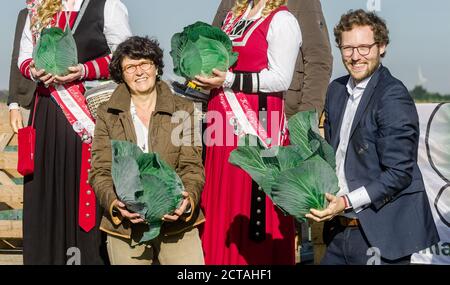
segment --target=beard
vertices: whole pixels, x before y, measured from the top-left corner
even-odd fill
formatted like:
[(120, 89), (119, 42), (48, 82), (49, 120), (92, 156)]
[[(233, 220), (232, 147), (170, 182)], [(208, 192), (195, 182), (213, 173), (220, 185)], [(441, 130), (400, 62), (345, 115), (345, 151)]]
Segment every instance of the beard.
[(344, 65), (347, 70), (351, 76), (355, 81), (356, 82), (360, 82), (367, 78), (368, 78), (374, 74), (380, 64), (380, 56), (375, 57), (377, 58), (371, 59), (367, 59), (363, 58), (356, 61), (351, 60), (353, 59), (344, 60)]

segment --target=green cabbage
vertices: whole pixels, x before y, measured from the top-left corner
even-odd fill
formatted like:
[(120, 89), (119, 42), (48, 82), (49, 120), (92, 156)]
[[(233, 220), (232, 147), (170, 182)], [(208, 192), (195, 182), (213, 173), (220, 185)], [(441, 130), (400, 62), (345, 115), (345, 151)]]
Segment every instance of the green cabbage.
[(181, 179), (173, 169), (163, 161), (162, 161), (157, 153), (143, 153), (139, 147), (135, 144), (124, 141), (111, 140), (112, 150), (112, 176), (116, 192), (119, 199), (126, 205), (127, 209), (133, 212), (138, 213), (143, 217), (148, 225), (148, 230), (140, 237), (139, 244), (156, 238), (159, 234), (163, 216), (172, 212), (179, 207), (183, 197), (181, 193), (184, 189)]
[(53, 26), (52, 28), (44, 29), (33, 51), (33, 59), (37, 70), (43, 69), (48, 73), (55, 75), (67, 75), (69, 72), (68, 67), (77, 65), (78, 63), (76, 43), (69, 28), (64, 31), (61, 29)]
[(252, 178), (281, 210), (301, 221), (305, 221), (305, 215), (311, 208), (322, 209), (326, 206), (325, 192), (335, 194), (338, 190), (338, 181), (335, 171), (335, 157), (333, 148), (317, 133), (318, 122), (316, 113), (311, 111), (297, 113), (288, 122), (291, 145), (287, 146), (277, 146), (267, 149), (261, 144), (258, 138), (252, 135), (247, 135), (240, 139), (238, 147), (230, 154), (229, 162), (241, 168), (249, 174)]
[(232, 51), (232, 43), (228, 36), (219, 28), (202, 22), (198, 22), (184, 28), (183, 32), (174, 34), (171, 40), (171, 50), (170, 54), (173, 60), (174, 73), (187, 79), (192, 79), (197, 75), (208, 77), (212, 77), (212, 69), (216, 68), (220, 70), (225, 71), (237, 61), (238, 54)]

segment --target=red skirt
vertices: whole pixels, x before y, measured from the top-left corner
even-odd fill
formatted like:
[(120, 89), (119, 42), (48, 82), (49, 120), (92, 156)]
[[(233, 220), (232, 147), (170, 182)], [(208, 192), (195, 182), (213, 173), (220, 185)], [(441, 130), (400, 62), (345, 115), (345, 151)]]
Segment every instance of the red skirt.
[[(208, 103), (208, 127), (206, 131), (206, 161), (205, 165), (206, 179), (205, 187), (202, 196), (202, 206), (206, 220), (201, 233), (206, 265), (290, 265), (295, 263), (295, 232), (294, 221), (292, 217), (283, 215), (273, 204), (270, 199), (266, 196), (266, 240), (255, 242), (249, 238), (249, 231), (252, 185), (252, 179), (246, 172), (228, 162), (230, 153), (236, 148), (238, 138), (233, 133), (233, 128), (229, 121), (233, 114), (226, 114), (219, 96), (215, 95)], [(274, 121), (279, 122), (282, 115), (283, 99), (269, 96), (267, 101), (268, 121), (267, 128), (269, 137), (273, 137), (270, 132), (271, 128), (270, 123)], [(246, 95), (253, 110), (258, 110), (258, 95)], [(274, 116), (279, 116), (275, 121)]]

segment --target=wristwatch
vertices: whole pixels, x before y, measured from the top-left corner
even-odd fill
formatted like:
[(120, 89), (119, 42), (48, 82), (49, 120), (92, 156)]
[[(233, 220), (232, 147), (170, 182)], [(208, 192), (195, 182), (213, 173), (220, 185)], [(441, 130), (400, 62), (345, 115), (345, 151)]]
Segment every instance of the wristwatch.
[(344, 200), (345, 205), (344, 212), (345, 213), (349, 213), (353, 211), (353, 207), (350, 200), (347, 195), (343, 195), (345, 196), (342, 196)]

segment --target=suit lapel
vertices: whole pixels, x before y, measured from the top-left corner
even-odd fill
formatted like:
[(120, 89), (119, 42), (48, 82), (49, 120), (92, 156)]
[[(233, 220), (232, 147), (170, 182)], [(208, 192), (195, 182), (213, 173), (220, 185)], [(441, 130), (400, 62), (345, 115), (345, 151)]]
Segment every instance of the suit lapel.
[(340, 141), (340, 132), (343, 118), (347, 101), (348, 101), (348, 94), (344, 88), (341, 94), (341, 100), (339, 100), (337, 105), (336, 106), (339, 111), (340, 109), (340, 112), (338, 116), (338, 127), (336, 128), (336, 132), (333, 138), (332, 143), (333, 147), (336, 151)]
[(362, 97), (357, 109), (352, 125), (349, 138), (351, 138), (363, 115), (374, 93), (376, 87), (378, 83), (380, 75), (383, 72), (384, 68), (383, 66), (380, 66), (376, 72), (375, 72), (363, 93)]
[[(334, 106), (331, 108), (335, 108), (335, 110), (338, 110), (337, 118), (337, 122), (338, 122), (337, 126), (334, 130), (334, 134), (332, 134), (331, 145), (336, 151), (340, 141), (340, 131), (347, 101), (348, 101), (349, 95), (345, 86), (346, 85), (341, 85), (341, 90), (338, 92), (340, 93), (337, 98), (338, 99)], [(348, 77), (347, 80), (348, 82)]]

